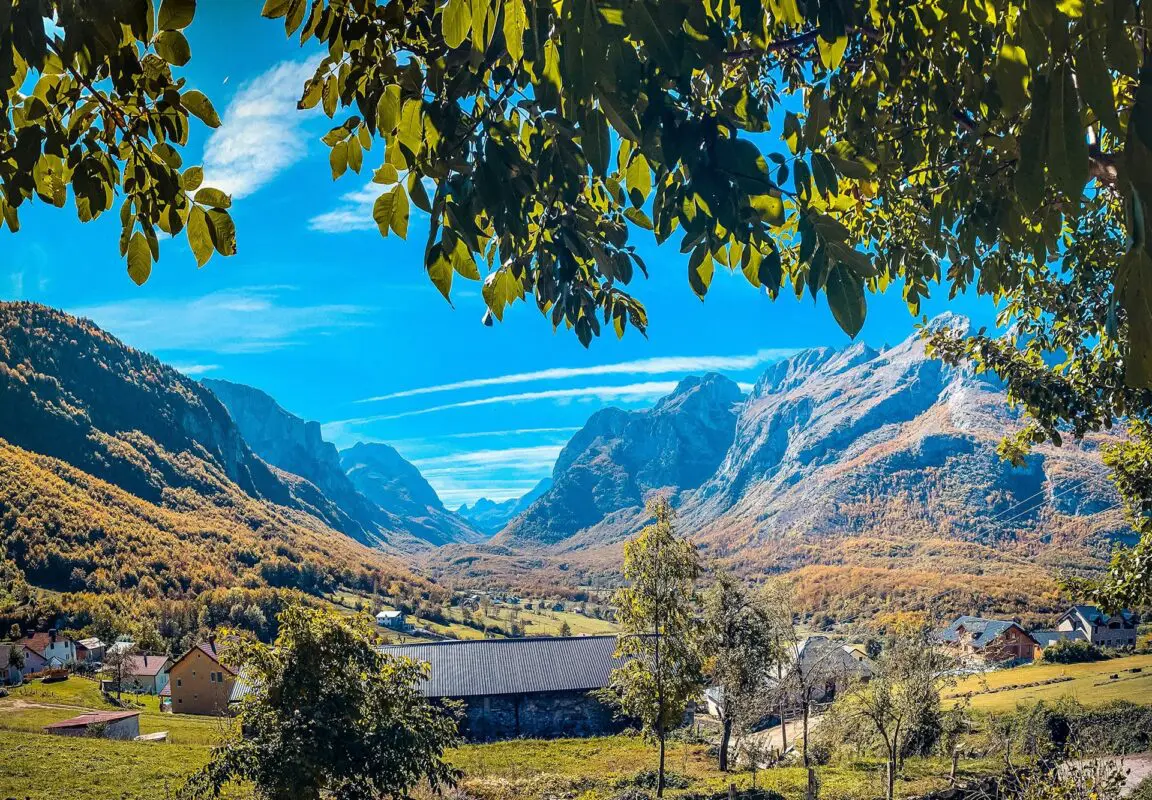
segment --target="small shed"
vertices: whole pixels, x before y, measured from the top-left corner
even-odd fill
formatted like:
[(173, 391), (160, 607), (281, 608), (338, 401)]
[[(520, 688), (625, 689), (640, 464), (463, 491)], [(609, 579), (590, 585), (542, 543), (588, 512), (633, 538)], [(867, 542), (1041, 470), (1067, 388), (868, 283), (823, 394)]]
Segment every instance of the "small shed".
[(140, 735), (139, 724), (140, 712), (123, 711), (121, 712), (96, 712), (83, 714), (76, 717), (47, 725), (43, 729), (50, 734), (69, 736), (85, 736), (94, 735), (98, 730), (100, 737), (109, 739), (132, 740)]

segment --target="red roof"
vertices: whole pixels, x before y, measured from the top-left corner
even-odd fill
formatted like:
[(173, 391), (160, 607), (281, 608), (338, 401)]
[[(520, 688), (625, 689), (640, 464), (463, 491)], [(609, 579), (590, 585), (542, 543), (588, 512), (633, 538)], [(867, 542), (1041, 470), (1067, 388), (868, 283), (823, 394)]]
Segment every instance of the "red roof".
[(139, 716), (140, 712), (134, 711), (124, 711), (122, 712), (96, 712), (83, 714), (76, 717), (44, 726), (46, 730), (79, 727), (85, 727), (96, 724), (108, 723)]
[(170, 662), (168, 656), (150, 655), (134, 655), (127, 658), (124, 668), (124, 674), (135, 676), (153, 677), (163, 671)]
[[(45, 651), (52, 643), (52, 638), (48, 632), (38, 632), (21, 640), (21, 644), (37, 654), (43, 656)], [(56, 641), (60, 642), (66, 641), (66, 637), (57, 636)]]

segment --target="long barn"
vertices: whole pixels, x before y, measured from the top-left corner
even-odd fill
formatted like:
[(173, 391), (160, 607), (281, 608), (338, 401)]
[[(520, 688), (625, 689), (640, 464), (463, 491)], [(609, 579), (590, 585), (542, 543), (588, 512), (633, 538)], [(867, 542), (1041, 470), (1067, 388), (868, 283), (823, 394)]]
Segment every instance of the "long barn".
[(615, 636), (588, 636), (584, 637), (499, 639), (441, 642), (381, 647), (383, 653), (428, 664), (431, 672), (420, 688), (428, 698), (462, 700), (467, 712), (461, 723), (461, 734), (471, 740), (572, 737), (602, 735), (619, 731), (624, 726), (611, 710), (590, 693), (609, 685), (611, 671), (621, 664), (614, 656), (616, 641)]

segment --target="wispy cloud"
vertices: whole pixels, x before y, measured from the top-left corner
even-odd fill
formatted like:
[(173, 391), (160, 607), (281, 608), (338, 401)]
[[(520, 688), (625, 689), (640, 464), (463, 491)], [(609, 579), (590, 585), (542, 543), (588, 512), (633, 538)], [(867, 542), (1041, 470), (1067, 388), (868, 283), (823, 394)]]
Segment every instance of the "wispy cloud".
[(313, 74), (316, 63), (291, 61), (280, 63), (240, 87), (222, 115), (222, 125), (212, 133), (205, 145), (204, 155), (205, 185), (216, 187), (238, 198), (250, 195), (271, 181), (281, 172), (303, 158), (307, 151), (307, 135), (302, 126), (308, 116), (295, 108), (305, 80)]
[(594, 386), (509, 394), (463, 401), (390, 414), (369, 416), (326, 423), (324, 427), (326, 437), (330, 439), (329, 432), (342, 432), (346, 427), (427, 414), (454, 409), (499, 404), (551, 400), (596, 399), (604, 401), (616, 400), (623, 401), (639, 401), (655, 399), (671, 392), (677, 386), (675, 381), (656, 381), (614, 386)]
[(150, 351), (184, 351), (226, 353), (266, 352), (297, 344), (303, 336), (363, 325), (370, 308), (344, 304), (301, 304), (292, 301), (290, 286), (259, 286), (217, 292), (193, 299), (136, 299), (71, 309), (74, 314), (89, 318), (133, 346)]
[(551, 466), (562, 449), (560, 445), (544, 445), (540, 446), (470, 451), (428, 458), (417, 459), (412, 462), (423, 471), (427, 468), (430, 471), (440, 467), (458, 468), (475, 466), (487, 469), (492, 469), (509, 466), (522, 470), (543, 466)]
[(219, 365), (213, 364), (190, 364), (186, 365), (178, 364), (172, 364), (172, 368), (188, 376), (192, 377), (208, 373), (219, 369)]
[[(390, 187), (370, 182), (360, 188), (342, 195), (340, 202), (335, 209), (316, 215), (309, 219), (308, 225), (309, 229), (326, 233), (342, 233), (366, 230), (376, 230), (377, 226), (372, 216), (372, 210), (377, 197)], [(424, 178), (425, 191), (431, 196), (435, 191), (435, 183), (429, 178)], [(421, 209), (411, 206), (410, 213), (415, 217), (426, 215)]]
[(584, 367), (564, 367), (467, 380), (406, 390), (365, 398), (357, 402), (367, 403), (435, 393), (520, 383), (560, 380), (581, 377), (612, 375), (640, 375), (685, 374), (712, 371), (733, 371), (753, 369), (763, 364), (793, 355), (796, 350), (786, 349), (762, 349), (753, 354), (743, 355), (715, 355), (660, 357)]
[(372, 209), (376, 199), (385, 189), (379, 185), (370, 183), (360, 189), (344, 194), (341, 198), (341, 204), (334, 210), (322, 213), (310, 218), (308, 225), (309, 229), (329, 233), (340, 233), (361, 230), (375, 230), (377, 226), (372, 216)]

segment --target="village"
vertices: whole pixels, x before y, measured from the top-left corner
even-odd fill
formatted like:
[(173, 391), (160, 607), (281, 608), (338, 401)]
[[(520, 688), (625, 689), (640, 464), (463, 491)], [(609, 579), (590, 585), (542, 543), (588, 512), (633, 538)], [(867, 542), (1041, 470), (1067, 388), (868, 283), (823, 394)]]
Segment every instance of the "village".
[[(117, 748), (205, 746), (222, 733), (253, 687), (244, 674), (228, 663), (226, 645), (210, 637), (179, 654), (144, 653), (125, 635), (108, 644), (95, 637), (75, 638), (51, 628), (0, 645), (0, 680), (9, 696), (0, 700), (0, 736), (102, 739)], [(464, 751), (474, 758), (501, 743), (539, 742), (522, 753), (541, 747), (579, 747), (576, 742), (632, 742), (635, 723), (605, 701), (603, 693), (622, 664), (615, 633), (572, 634), (567, 619), (561, 622), (565, 635), (452, 639), (415, 624), (401, 610), (359, 611), (372, 620), (382, 642), (379, 653), (427, 665), (418, 691), (435, 704), (458, 702), (463, 709), (457, 725)], [(961, 616), (932, 634), (932, 646), (949, 656), (956, 679), (944, 705), (968, 704), (1003, 713), (1033, 699), (1061, 702), (1065, 698), (1091, 706), (1116, 700), (1152, 705), (1152, 655), (1138, 616), (1128, 610), (1111, 616), (1090, 605), (1075, 605), (1044, 628), (1027, 629), (1014, 620)], [(838, 698), (872, 679), (879, 654), (875, 643), (799, 630), (775, 670), (763, 683), (759, 716), (732, 744), (732, 762), (740, 766), (732, 787), (761, 771), (760, 784), (810, 767), (813, 752), (822, 752), (820, 728)], [(724, 733), (729, 715), (722, 686), (707, 686), (688, 703), (676, 736), (683, 740), (685, 769), (690, 758), (699, 770)], [(988, 768), (979, 756), (958, 771), (959, 748), (950, 769), (949, 783)], [(533, 603), (512, 595), (496, 595), (495, 605), (509, 608)], [(709, 774), (708, 782), (720, 786), (733, 775)], [(549, 602), (547, 613), (559, 614), (564, 605)], [(480, 605), (480, 595), (469, 595), (468, 602)]]

